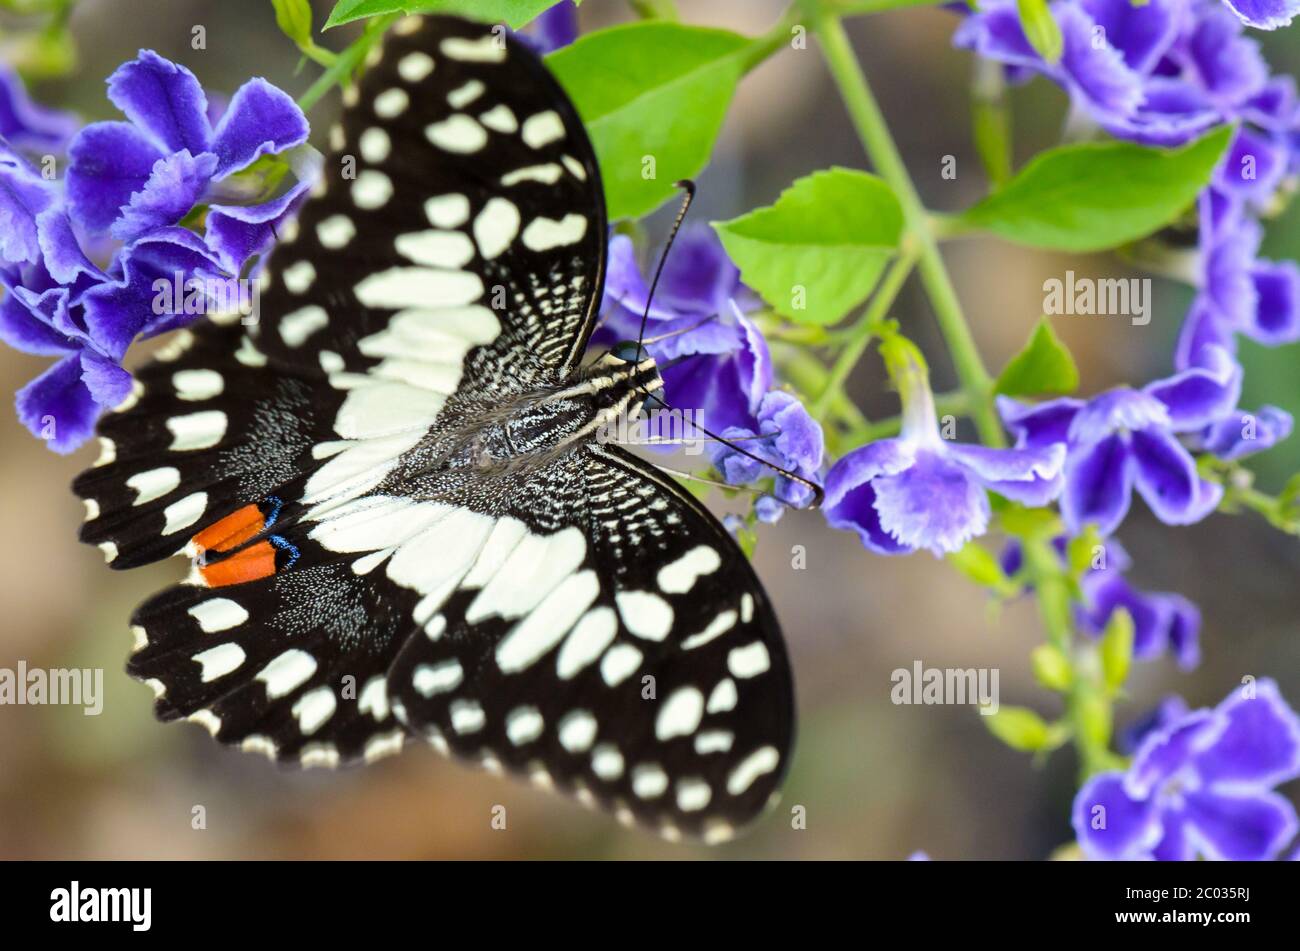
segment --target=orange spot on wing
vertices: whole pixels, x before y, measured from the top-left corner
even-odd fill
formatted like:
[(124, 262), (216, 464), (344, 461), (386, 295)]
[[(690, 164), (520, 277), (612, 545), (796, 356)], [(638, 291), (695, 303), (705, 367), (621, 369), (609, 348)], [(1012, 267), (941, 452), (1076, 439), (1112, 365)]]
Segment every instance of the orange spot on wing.
[(199, 571), (209, 587), (219, 587), (243, 583), (274, 575), (276, 550), (268, 541), (262, 541), (248, 547), (225, 559), (200, 567)]
[(215, 551), (224, 552), (236, 547), (254, 537), (264, 529), (263, 515), (257, 505), (251, 504), (241, 508), (201, 531), (192, 538), (192, 543), (199, 551)]

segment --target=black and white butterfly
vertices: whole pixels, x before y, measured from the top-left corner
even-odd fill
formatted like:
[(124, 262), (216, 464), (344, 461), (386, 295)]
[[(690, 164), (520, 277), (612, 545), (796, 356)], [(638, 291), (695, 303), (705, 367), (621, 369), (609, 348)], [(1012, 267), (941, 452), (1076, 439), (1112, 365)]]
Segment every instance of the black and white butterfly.
[[(89, 510), (81, 538), (102, 548), (114, 568), (128, 568), (180, 553), (196, 560), (190, 579), (147, 600), (133, 616), (136, 645), (127, 670), (155, 688), (158, 717), (201, 722), (221, 742), (301, 765), (340, 765), (394, 753), (409, 734), (487, 767), (520, 773), (665, 834), (722, 839), (755, 817), (775, 795), (790, 756), (794, 721), (791, 673), (773, 611), (748, 562), (719, 523), (672, 480), (623, 449), (595, 438), (599, 426), (638, 407), (663, 385), (651, 358), (583, 360), (602, 294), (607, 228), (598, 165), (581, 123), (561, 88), (529, 50), (487, 27), (443, 16), (406, 19), (393, 30), (332, 133), (324, 181), (272, 255), (256, 326), (215, 319), (184, 332), (140, 374), (137, 397), (101, 423), (102, 456), (74, 485)], [(347, 155), (356, 155), (356, 177), (332, 175)]]

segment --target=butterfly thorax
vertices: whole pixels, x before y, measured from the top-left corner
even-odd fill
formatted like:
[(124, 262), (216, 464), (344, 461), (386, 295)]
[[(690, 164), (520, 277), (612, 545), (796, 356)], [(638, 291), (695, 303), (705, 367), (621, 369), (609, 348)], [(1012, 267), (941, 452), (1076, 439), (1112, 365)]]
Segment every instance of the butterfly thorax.
[(547, 387), (525, 390), (506, 399), (489, 402), (474, 401), (450, 409), (418, 455), (424, 459), (422, 471), (450, 473), (472, 469), (480, 477), (531, 470), (589, 441), (617, 437), (620, 420), (636, 417), (648, 396), (663, 387), (652, 357), (635, 364), (608, 355), (573, 374), (568, 380)]

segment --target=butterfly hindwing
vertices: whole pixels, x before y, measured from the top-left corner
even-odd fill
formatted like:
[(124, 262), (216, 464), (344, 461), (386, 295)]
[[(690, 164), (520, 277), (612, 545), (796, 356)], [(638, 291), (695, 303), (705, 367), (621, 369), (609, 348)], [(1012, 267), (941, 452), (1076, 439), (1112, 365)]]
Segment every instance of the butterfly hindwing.
[(561, 516), (532, 500), (554, 499), (556, 491), (523, 492), (505, 504), (509, 512), (485, 520), (458, 586), (440, 590), (420, 607), (423, 635), (410, 639), (388, 674), (394, 711), (412, 731), (461, 756), (508, 768), (665, 833), (722, 839), (753, 819), (767, 804), (785, 771), (793, 736), (793, 686), (781, 636), (769, 604), (748, 563), (716, 520), (679, 487), (624, 451), (592, 444), (536, 475), (538, 487), (575, 486)]

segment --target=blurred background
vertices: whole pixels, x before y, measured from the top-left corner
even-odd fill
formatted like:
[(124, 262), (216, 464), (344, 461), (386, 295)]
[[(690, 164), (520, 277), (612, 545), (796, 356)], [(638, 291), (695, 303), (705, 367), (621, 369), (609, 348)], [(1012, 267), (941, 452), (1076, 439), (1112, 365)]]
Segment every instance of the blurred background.
[[(185, 574), (180, 561), (125, 573), (108, 571), (99, 552), (75, 541), (83, 510), (67, 486), (98, 450), (59, 458), (30, 436), (7, 409), (0, 413), (0, 667), (103, 667), (105, 700), (100, 717), (59, 706), (0, 706), (0, 858), (902, 858), (921, 848), (937, 859), (1041, 859), (1072, 838), (1068, 820), (1077, 764), (1067, 749), (1039, 766), (993, 739), (972, 707), (891, 705), (891, 670), (913, 666), (1000, 668), (1001, 701), (1057, 714), (1056, 699), (1033, 682), (1027, 658), (1041, 636), (1032, 602), (1015, 603), (995, 613), (983, 594), (927, 553), (893, 560), (870, 555), (852, 535), (832, 531), (816, 513), (792, 513), (762, 533), (754, 561), (781, 617), (794, 666), (801, 718), (796, 753), (781, 804), (741, 840), (716, 848), (668, 844), (555, 796), (445, 760), (421, 744), (362, 770), (286, 772), (259, 758), (221, 749), (198, 726), (156, 724), (149, 690), (121, 673), (131, 641), (126, 620), (137, 602)], [(1181, 675), (1167, 659), (1139, 665), (1118, 715), (1121, 726), (1173, 691), (1195, 706), (1216, 704), (1246, 674), (1275, 677), (1293, 705), (1300, 705), (1300, 547), (1253, 516), (1214, 516), (1194, 528), (1167, 529), (1137, 503), (1120, 536), (1136, 562), (1128, 577), (1141, 588), (1183, 592), (1204, 611), (1202, 665)], [(230, 92), (257, 74), (298, 96), (320, 72), (310, 63), (295, 75), (297, 55), (263, 0), (81, 0), (70, 22), (80, 64), (67, 78), (33, 85), (37, 101), (77, 111), (88, 121), (118, 117), (104, 96), (103, 78), (144, 45), (189, 66), (208, 90)], [(770, 201), (796, 177), (835, 164), (862, 169), (866, 161), (812, 41), (806, 50), (784, 50), (742, 81), (710, 168), (701, 176), (695, 221), (728, 218)], [(927, 205), (953, 211), (978, 199), (986, 186), (971, 144), (968, 96), (972, 57), (949, 46), (955, 15), (922, 8), (851, 21), (850, 33)], [(1020, 347), (1041, 313), (1044, 280), (1073, 269), (1079, 276), (1138, 277), (1113, 257), (1048, 255), (981, 238), (949, 245), (946, 255), (988, 364), (997, 369)], [(1120, 318), (1058, 317), (1053, 325), (1077, 357), (1087, 393), (1124, 381), (1139, 383), (1170, 373), (1173, 341), (1191, 295), (1186, 288), (1156, 279), (1152, 322), (1139, 328)], [(1057, 141), (1065, 117), (1065, 94), (1040, 80), (1012, 92), (1018, 161)], [(1300, 414), (1300, 367), (1295, 346), (1266, 353), (1246, 343), (1248, 408), (1268, 400)], [(785, 6), (777, 0), (679, 0), (684, 20), (753, 34), (769, 29)], [(909, 284), (893, 313), (930, 357), (937, 391), (955, 383), (921, 288)], [(851, 393), (872, 419), (897, 412), (877, 362), (869, 356), (851, 382)], [(1300, 464), (1300, 437), (1294, 437), (1257, 463), (1263, 487), (1275, 490)], [(47, 361), (0, 348), (0, 390), (10, 394), (43, 369)], [(1295, 73), (1300, 56), (1300, 28), (1260, 37), (1275, 72)], [(1300, 229), (1295, 209), (1271, 227), (1266, 254), (1300, 256)], [(586, 0), (580, 12), (584, 31), (630, 17), (623, 2)], [(318, 133), (326, 130), (338, 97), (332, 95), (308, 116)], [(0, 53), (12, 53), (17, 19), (0, 14)], [(499, 803), (509, 810), (506, 831), (490, 828), (490, 810)], [(190, 49), (191, 29), (201, 23), (207, 30), (207, 50)], [(346, 28), (326, 35), (325, 44), (339, 49), (352, 34)], [(940, 176), (945, 155), (957, 157), (956, 180)], [(792, 569), (794, 545), (807, 549), (807, 569)], [(790, 827), (795, 805), (806, 809), (806, 829)], [(192, 828), (194, 806), (204, 806), (206, 829)], [(318, 2), (317, 25), (332, 4)]]

